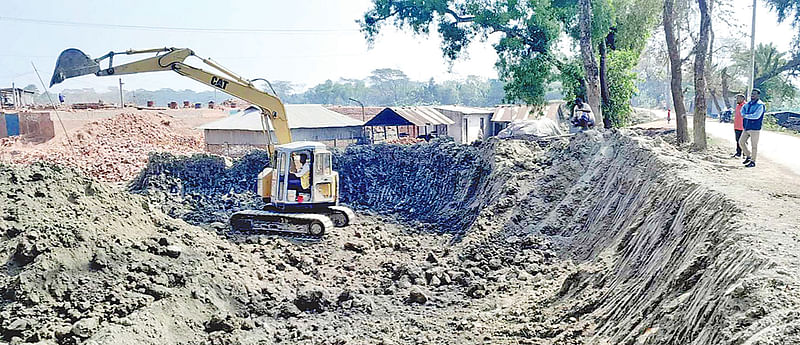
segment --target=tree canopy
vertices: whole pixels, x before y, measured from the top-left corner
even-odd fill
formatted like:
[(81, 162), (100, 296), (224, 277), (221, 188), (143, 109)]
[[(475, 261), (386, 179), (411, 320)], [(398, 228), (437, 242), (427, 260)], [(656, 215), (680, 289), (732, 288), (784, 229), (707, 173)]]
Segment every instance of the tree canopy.
[[(487, 39), (491, 35), (498, 35), (498, 40), (494, 47), (498, 55), (496, 67), (504, 86), (506, 100), (540, 104), (544, 102), (548, 84), (557, 79), (564, 87), (564, 94), (573, 97), (585, 93), (584, 68), (573, 59), (558, 52), (557, 45), (562, 32), (575, 40), (580, 36), (578, 0), (373, 0), (373, 6), (359, 22), (368, 41), (373, 42), (384, 24), (388, 24), (423, 35), (436, 31), (440, 35), (442, 52), (447, 59), (456, 60), (463, 54), (465, 47), (475, 40)], [(636, 63), (624, 63), (637, 59), (658, 19), (661, 2), (657, 0), (592, 0), (591, 5), (591, 38), (593, 46), (609, 43), (610, 49), (634, 53), (616, 54), (616, 67), (626, 67), (626, 71), (615, 71), (614, 80), (629, 88), (608, 90), (617, 93), (611, 98), (617, 103), (608, 107), (612, 111), (624, 113), (629, 110), (630, 97), (635, 93), (633, 67)], [(624, 117), (620, 117), (618, 123), (624, 123)]]

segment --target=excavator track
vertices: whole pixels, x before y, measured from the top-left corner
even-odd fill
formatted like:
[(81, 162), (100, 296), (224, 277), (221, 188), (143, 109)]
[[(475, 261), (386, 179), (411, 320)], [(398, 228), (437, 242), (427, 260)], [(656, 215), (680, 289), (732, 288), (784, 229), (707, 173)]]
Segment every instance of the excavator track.
[(279, 235), (299, 238), (302, 239), (316, 239), (320, 238), (334, 227), (333, 221), (325, 215), (309, 213), (286, 213), (267, 210), (246, 210), (234, 213), (230, 218), (231, 234), (236, 235)]
[(335, 227), (344, 227), (350, 224), (355, 218), (355, 214), (350, 208), (342, 206), (330, 206), (327, 208), (329, 212), (326, 215), (330, 218), (333, 223)]

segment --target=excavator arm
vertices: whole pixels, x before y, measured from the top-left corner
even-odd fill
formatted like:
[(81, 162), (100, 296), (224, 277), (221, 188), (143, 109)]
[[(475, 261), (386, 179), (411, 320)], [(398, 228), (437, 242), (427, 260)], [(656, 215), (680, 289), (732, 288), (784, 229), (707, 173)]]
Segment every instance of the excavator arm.
[[(272, 123), (278, 144), (285, 144), (292, 141), (284, 106), (279, 98), (257, 89), (251, 82), (222, 67), (210, 60), (197, 57), (205, 64), (222, 72), (226, 76), (221, 76), (189, 65), (183, 62), (190, 56), (197, 56), (190, 49), (182, 48), (157, 48), (145, 50), (130, 50), (123, 52), (111, 52), (96, 59), (92, 59), (78, 49), (67, 49), (59, 56), (51, 82), (51, 86), (70, 78), (90, 74), (94, 74), (98, 76), (108, 76), (163, 71), (171, 70), (181, 75), (195, 80), (258, 106), (262, 112), (262, 120), (266, 118)], [(120, 65), (113, 67), (113, 56), (118, 55), (146, 54), (144, 53), (155, 53), (159, 55)], [(270, 135), (266, 132), (270, 154), (275, 154)], [(103, 69), (99, 66), (101, 61), (108, 59), (109, 68)]]

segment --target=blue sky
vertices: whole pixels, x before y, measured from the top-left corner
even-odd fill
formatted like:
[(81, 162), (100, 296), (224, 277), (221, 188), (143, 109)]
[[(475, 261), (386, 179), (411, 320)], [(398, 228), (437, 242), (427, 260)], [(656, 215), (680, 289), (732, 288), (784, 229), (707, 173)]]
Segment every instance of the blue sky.
[[(94, 58), (110, 51), (170, 46), (192, 48), (198, 55), (211, 58), (246, 78), (266, 78), (272, 80), (288, 80), (308, 88), (327, 79), (364, 78), (373, 69), (387, 67), (402, 69), (413, 79), (457, 79), (472, 74), (487, 77), (497, 77), (493, 66), (496, 56), (489, 42), (477, 42), (469, 48), (467, 57), (451, 66), (442, 58), (437, 37), (421, 37), (391, 29), (382, 33), (370, 50), (355, 22), (370, 6), (370, 0), (208, 1), (164, 1), (142, 0), (135, 1), (83, 0), (62, 1), (48, 0), (39, 1), (3, 0), (0, 25), (5, 33), (0, 58), (0, 86), (7, 87), (14, 81), (19, 87), (34, 83), (42, 89), (30, 65), (33, 61), (48, 84), (57, 56), (64, 49), (75, 46)], [(128, 89), (155, 89), (164, 88), (205, 90), (209, 88), (170, 72), (160, 72), (122, 77)], [(777, 26), (774, 15), (761, 8), (759, 13), (765, 17), (756, 28), (761, 32), (769, 32), (768, 39), (776, 42), (784, 49), (788, 48), (792, 31), (787, 24)], [(69, 80), (52, 88), (56, 93), (63, 88), (94, 88), (100, 90), (117, 86), (118, 78), (86, 76)], [(254, 29), (234, 32), (121, 28), (112, 25), (128, 25), (146, 27), (225, 29)], [(735, 15), (749, 20), (748, 0), (734, 0), (741, 7)], [(70, 22), (75, 24), (44, 22), (40, 21)], [(274, 29), (302, 31), (269, 31)], [(32, 19), (38, 22), (17, 19)]]

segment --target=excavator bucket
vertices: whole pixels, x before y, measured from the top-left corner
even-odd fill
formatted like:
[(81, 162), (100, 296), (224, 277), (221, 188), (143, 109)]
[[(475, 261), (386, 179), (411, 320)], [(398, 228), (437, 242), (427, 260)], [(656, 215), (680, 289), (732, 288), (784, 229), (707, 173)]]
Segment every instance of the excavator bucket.
[(71, 48), (65, 50), (59, 55), (51, 81), (50, 86), (57, 84), (69, 78), (90, 74), (96, 74), (100, 69), (99, 64), (84, 53), (77, 49)]

